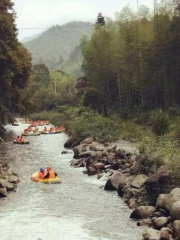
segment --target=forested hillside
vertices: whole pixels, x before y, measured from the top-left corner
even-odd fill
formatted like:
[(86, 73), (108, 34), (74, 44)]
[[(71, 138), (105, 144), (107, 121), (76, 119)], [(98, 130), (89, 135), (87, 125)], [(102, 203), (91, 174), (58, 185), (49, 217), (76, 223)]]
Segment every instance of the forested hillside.
[(84, 74), (82, 70), (83, 58), (80, 45), (78, 46), (76, 46), (74, 50), (70, 53), (68, 60), (65, 61), (56, 68), (59, 69), (60, 69), (69, 74), (72, 75), (77, 78), (83, 76)]
[(95, 95), (98, 103), (95, 107), (100, 111), (103, 107), (109, 111), (130, 112), (139, 109), (150, 110), (160, 108), (166, 109), (176, 104), (180, 105), (180, 40), (180, 8), (171, 2), (173, 1), (162, 1), (161, 4), (155, 4), (153, 14), (149, 9), (144, 6), (140, 6), (138, 13), (134, 12), (127, 6), (121, 12), (116, 14), (115, 21), (108, 20), (105, 27), (97, 26), (90, 41), (84, 41), (82, 45), (84, 60), (83, 66), (85, 73), (90, 85), (86, 92), (86, 96), (84, 96), (84, 104), (88, 106), (92, 105), (90, 96), (93, 95), (92, 103)]
[(12, 119), (13, 113), (24, 113), (27, 109), (29, 104), (28, 101), (28, 95), (25, 90), (28, 84), (29, 77), (31, 72), (31, 58), (29, 54), (22, 44), (19, 43), (17, 37), (17, 29), (15, 23), (15, 18), (16, 16), (13, 10), (13, 3), (9, 0), (1, 0), (0, 3), (0, 57), (0, 129), (8, 120)]
[(76, 47), (80, 45), (80, 40), (85, 34), (89, 38), (92, 34), (93, 27), (92, 24), (83, 22), (71, 22), (62, 26), (56, 25), (51, 28), (33, 40), (29, 42), (25, 43), (25, 45), (32, 55), (33, 64), (41, 64), (43, 63), (47, 65), (50, 70), (54, 70), (59, 68), (62, 64), (69, 60), (69, 55), (74, 51)]

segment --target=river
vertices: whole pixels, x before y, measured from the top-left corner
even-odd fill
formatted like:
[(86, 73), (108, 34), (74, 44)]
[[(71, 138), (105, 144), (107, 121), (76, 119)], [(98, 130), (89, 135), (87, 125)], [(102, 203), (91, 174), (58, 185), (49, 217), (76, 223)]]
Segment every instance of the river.
[[(70, 167), (69, 161), (72, 159), (72, 152), (65, 155), (60, 155), (64, 148), (63, 146), (68, 137), (64, 133), (53, 135), (42, 135), (35, 137), (27, 137), (30, 141), (30, 145), (18, 145), (12, 144), (12, 140), (21, 133), (26, 126), (22, 124), (18, 127), (7, 126), (7, 132), (5, 136), (5, 143), (0, 144), (0, 161), (2, 159), (8, 163), (14, 172), (18, 174), (21, 181), (18, 185), (16, 192), (11, 192), (7, 198), (0, 199), (0, 224), (1, 240), (117, 240), (142, 240), (141, 236), (142, 228), (136, 227), (136, 223), (128, 219), (131, 212), (115, 192), (107, 192), (100, 188), (104, 183), (82, 173), (82, 169)], [(32, 182), (30, 179), (32, 173), (38, 170), (42, 166), (50, 166), (62, 177), (62, 184), (43, 184)]]

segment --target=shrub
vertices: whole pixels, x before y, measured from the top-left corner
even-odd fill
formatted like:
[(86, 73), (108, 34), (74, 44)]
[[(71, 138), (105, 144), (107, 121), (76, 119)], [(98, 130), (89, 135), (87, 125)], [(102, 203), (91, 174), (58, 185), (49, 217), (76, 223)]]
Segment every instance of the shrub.
[(87, 111), (89, 112), (84, 112), (80, 115), (75, 118), (71, 123), (70, 130), (70, 135), (75, 136), (81, 139), (82, 140), (87, 137), (92, 137), (96, 140), (101, 142), (114, 141), (117, 139), (119, 134), (118, 129), (118, 124), (109, 118), (104, 117), (92, 111)]
[(136, 159), (137, 163), (132, 170), (132, 173), (135, 174), (148, 174), (146, 175), (152, 174), (157, 172), (158, 170), (163, 164), (164, 163), (161, 157), (159, 156), (152, 156), (145, 154), (141, 154), (136, 157)]
[(173, 140), (177, 141), (177, 142), (180, 147), (180, 119), (178, 118), (176, 118), (176, 121), (175, 119), (171, 125), (170, 124), (168, 135), (167, 133), (167, 137), (171, 138)]
[(168, 129), (170, 123), (168, 114), (164, 112), (160, 109), (159, 110), (155, 110), (150, 113), (150, 119), (152, 126), (153, 131), (158, 135), (162, 135), (166, 133)]

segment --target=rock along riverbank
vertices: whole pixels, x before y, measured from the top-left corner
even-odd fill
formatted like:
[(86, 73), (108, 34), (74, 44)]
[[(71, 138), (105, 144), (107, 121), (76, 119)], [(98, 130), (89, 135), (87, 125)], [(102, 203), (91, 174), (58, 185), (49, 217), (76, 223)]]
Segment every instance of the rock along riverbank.
[[(141, 234), (145, 240), (159, 240), (180, 239), (180, 188), (175, 188), (173, 189), (171, 181), (171, 172), (160, 168), (156, 174), (152, 174), (150, 168), (149, 163), (139, 154), (138, 150), (129, 143), (125, 141), (121, 140), (113, 144), (101, 144), (95, 141), (91, 138), (87, 138), (79, 145), (73, 148), (74, 156), (71, 162), (71, 166), (76, 167), (83, 167), (84, 174), (88, 174), (90, 176), (97, 175), (97, 179), (106, 180), (104, 190), (109, 191), (116, 191), (124, 200), (133, 211), (130, 216), (130, 218), (137, 220), (137, 225), (140, 226), (145, 225), (149, 227)], [(65, 143), (65, 147), (69, 147), (74, 143), (69, 140)]]
[(2, 198), (7, 197), (9, 192), (14, 191), (16, 191), (17, 185), (20, 181), (16, 173), (13, 173), (10, 168), (6, 163), (0, 163), (0, 198)]

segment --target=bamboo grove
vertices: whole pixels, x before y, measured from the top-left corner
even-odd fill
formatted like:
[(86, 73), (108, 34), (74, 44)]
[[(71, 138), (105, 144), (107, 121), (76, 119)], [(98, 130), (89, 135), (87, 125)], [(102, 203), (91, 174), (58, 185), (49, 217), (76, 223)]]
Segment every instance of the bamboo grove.
[[(145, 6), (138, 6), (138, 13), (134, 13), (127, 5), (120, 13), (116, 13), (115, 20), (107, 19), (106, 26), (95, 25), (95, 29), (92, 38), (88, 41), (85, 37), (82, 41), (81, 46), (84, 58), (83, 67), (86, 77), (89, 81), (89, 85), (84, 94), (83, 100), (85, 105), (93, 106), (100, 112), (113, 111), (126, 112), (132, 112), (137, 109), (150, 110), (158, 108), (167, 109), (174, 105), (180, 105), (180, 11), (179, 4), (168, 0), (157, 4), (154, 0), (154, 10), (153, 12)], [(95, 99), (97, 104), (93, 105)]]

